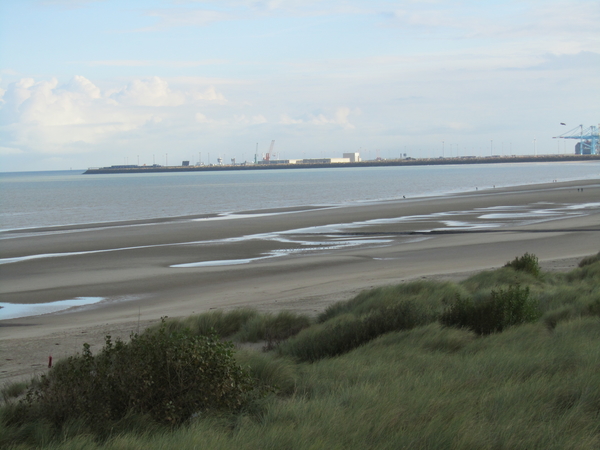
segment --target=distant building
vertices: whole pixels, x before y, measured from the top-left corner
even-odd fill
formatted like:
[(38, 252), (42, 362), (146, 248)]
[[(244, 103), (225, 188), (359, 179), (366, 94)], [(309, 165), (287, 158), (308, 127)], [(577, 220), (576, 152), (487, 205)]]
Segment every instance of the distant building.
[(343, 158), (347, 158), (349, 161), (350, 162), (359, 162), (361, 161), (360, 154), (358, 153), (343, 153)]
[(182, 161), (182, 166), (188, 166), (190, 165), (190, 161)]
[(302, 161), (303, 160), (295, 159), (268, 159), (270, 160), (263, 159), (263, 160), (258, 162), (258, 164), (272, 165), (275, 164), (297, 164), (297, 163)]
[(322, 164), (343, 163), (349, 163), (351, 159), (347, 158), (319, 158), (317, 159), (303, 159), (302, 162), (304, 164)]

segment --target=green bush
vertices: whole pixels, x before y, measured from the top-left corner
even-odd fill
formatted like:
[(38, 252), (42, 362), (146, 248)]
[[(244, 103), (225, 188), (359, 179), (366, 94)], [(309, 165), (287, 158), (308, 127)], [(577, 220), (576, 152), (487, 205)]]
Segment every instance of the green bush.
[(540, 276), (540, 269), (538, 259), (535, 255), (526, 253), (521, 257), (516, 257), (513, 261), (506, 263), (505, 267), (509, 267), (517, 271), (520, 271), (528, 273), (536, 277)]
[(471, 298), (462, 298), (458, 295), (455, 301), (440, 317), (440, 321), (443, 325), (470, 329), (481, 336), (501, 331), (510, 326), (537, 320), (539, 313), (537, 303), (529, 297), (529, 287), (523, 289), (518, 285), (514, 285), (505, 290), (492, 291), (488, 298), (476, 302)]
[(108, 335), (105, 346), (97, 356), (92, 355), (89, 345), (84, 344), (83, 353), (58, 364), (44, 376), (38, 386), (30, 389), (22, 405), (27, 409), (21, 413), (26, 417), (35, 416), (59, 427), (75, 419), (82, 420), (95, 430), (96, 425), (108, 427), (113, 423), (133, 414), (148, 416), (155, 422), (172, 426), (181, 423), (193, 415), (216, 410), (225, 411), (237, 410), (243, 405), (249, 391), (253, 390), (253, 381), (236, 362), (233, 355), (233, 344), (226, 342), (220, 342), (216, 335), (194, 336), (188, 331), (167, 332), (164, 323), (157, 331), (132, 336), (129, 344), (118, 340), (114, 344)]
[(349, 314), (337, 317), (327, 322), (303, 331), (296, 336), (282, 343), (278, 348), (280, 354), (290, 356), (302, 361), (315, 361), (327, 357), (337, 356), (347, 352), (385, 333), (396, 331), (406, 330), (435, 321), (435, 315), (422, 305), (413, 301), (402, 301), (393, 306), (376, 310), (363, 316), (356, 316)]

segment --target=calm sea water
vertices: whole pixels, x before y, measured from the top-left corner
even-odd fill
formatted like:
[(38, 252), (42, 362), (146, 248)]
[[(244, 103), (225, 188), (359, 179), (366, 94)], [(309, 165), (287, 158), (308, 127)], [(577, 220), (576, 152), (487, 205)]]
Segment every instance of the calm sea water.
[(489, 188), (583, 179), (600, 179), (600, 163), (595, 162), (579, 163), (533, 163), (484, 165), (314, 169), (229, 172), (207, 172), (140, 174), (86, 175), (79, 171), (0, 173), (0, 230), (166, 217), (314, 205), (332, 205), (420, 196), (444, 195), (449, 193)]

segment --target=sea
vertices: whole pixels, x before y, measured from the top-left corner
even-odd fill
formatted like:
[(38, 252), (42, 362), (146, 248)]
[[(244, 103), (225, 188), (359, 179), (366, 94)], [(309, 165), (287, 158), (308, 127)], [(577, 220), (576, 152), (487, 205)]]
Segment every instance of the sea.
[(454, 193), (503, 187), (588, 179), (600, 179), (600, 162), (555, 162), (551, 163), (530, 163), (392, 167), (363, 167), (275, 170), (85, 175), (83, 170), (0, 173), (0, 233), (4, 231), (68, 225), (165, 218), (195, 215), (230, 213), (295, 207), (345, 205), (407, 198), (448, 195)]

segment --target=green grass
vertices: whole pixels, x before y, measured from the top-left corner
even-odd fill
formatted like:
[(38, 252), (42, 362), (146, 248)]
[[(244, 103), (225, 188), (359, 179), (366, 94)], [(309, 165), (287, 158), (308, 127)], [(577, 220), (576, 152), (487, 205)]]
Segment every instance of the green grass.
[[(251, 401), (240, 413), (198, 416), (174, 430), (150, 425), (144, 418), (132, 417), (121, 424), (102, 442), (74, 421), (56, 437), (44, 422), (26, 423), (18, 431), (6, 423), (17, 400), (12, 396), (0, 411), (0, 448), (89, 449), (252, 449), (365, 448), (388, 449), (587, 449), (600, 448), (600, 276), (600, 259), (563, 274), (541, 273), (537, 276), (510, 268), (478, 274), (458, 284), (422, 281), (365, 292), (348, 302), (333, 305), (313, 324), (282, 343), (277, 352), (237, 351), (235, 361), (271, 393)], [(467, 329), (442, 326), (436, 319), (451, 307), (457, 295), (481, 302), (490, 298), (491, 292), (506, 291), (517, 284), (530, 289), (529, 296), (537, 302), (541, 318), (531, 323), (516, 324), (482, 337)], [(347, 334), (340, 342), (356, 341), (362, 325), (369, 329), (369, 320), (378, 332), (332, 356), (304, 359), (281, 350), (295, 342), (298, 348), (338, 339), (335, 334), (327, 337), (323, 330), (337, 329), (339, 335)], [(247, 321), (227, 329), (240, 340), (244, 327), (254, 321), (263, 325), (277, 316), (245, 312)], [(397, 315), (412, 325), (385, 331), (385, 326), (394, 308), (405, 313)], [(186, 324), (198, 319), (188, 318)]]

